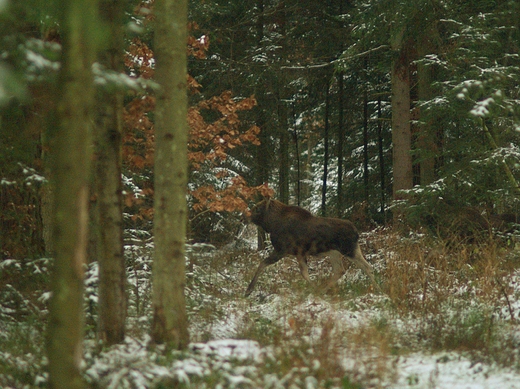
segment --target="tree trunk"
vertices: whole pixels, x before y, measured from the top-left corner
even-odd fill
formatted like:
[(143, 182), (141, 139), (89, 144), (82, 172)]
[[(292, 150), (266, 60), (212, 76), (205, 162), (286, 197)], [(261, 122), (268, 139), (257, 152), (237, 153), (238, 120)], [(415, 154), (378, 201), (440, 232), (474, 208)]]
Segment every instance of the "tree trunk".
[[(368, 103), (368, 93), (365, 87), (363, 95), (363, 171), (364, 193), (364, 201), (368, 207), (369, 201), (369, 175), (368, 140), (368, 124), (369, 120)], [(368, 66), (365, 60), (365, 68)], [(368, 81), (367, 81), (365, 85), (368, 85)], [(369, 209), (367, 206), (367, 213)]]
[(88, 213), (89, 141), (88, 132), (91, 121), (93, 94), (93, 84), (91, 68), (95, 54), (95, 47), (92, 32), (99, 30), (93, 16), (98, 4), (93, 0), (68, 0), (60, 5), (60, 26), (62, 30), (62, 66), (59, 82), (60, 99), (57, 108), (57, 126), (50, 140), (50, 151), (53, 155), (51, 169), (54, 216), (52, 237), (55, 261), (51, 284), (52, 296), (50, 306), (46, 345), (49, 362), (49, 388), (62, 388), (73, 389), (83, 387), (83, 381), (80, 373), (82, 361), (83, 323), (83, 287), (88, 225)]
[(293, 104), (293, 109), (292, 113), (293, 119), (293, 126), (294, 126), (292, 135), (294, 144), (296, 161), (296, 171), (297, 175), (296, 180), (296, 205), (299, 206), (301, 205), (301, 162), (300, 147), (298, 134), (296, 120), (296, 115), (294, 106)]
[[(121, 169), (122, 122), (123, 96), (119, 90), (103, 90), (97, 99), (98, 105), (98, 120), (96, 124), (95, 138), (95, 167), (94, 174), (95, 178), (97, 222), (95, 236), (97, 240), (96, 245), (99, 268), (99, 312), (98, 337), (109, 346), (124, 341), (125, 331), (126, 307), (126, 294), (125, 287), (126, 279), (123, 246), (123, 225)], [(101, 57), (101, 62), (107, 69), (122, 74), (124, 70), (123, 57), (123, 33), (122, 28), (123, 4), (121, 0), (102, 0), (100, 6), (101, 15), (109, 29), (110, 34), (106, 50)]]
[(59, 86), (55, 83), (49, 85), (46, 97), (48, 101), (48, 106), (44, 111), (45, 120), (42, 120), (41, 125), (42, 129), (41, 136), (41, 156), (43, 164), (44, 174), (46, 180), (41, 189), (41, 202), (42, 232), (44, 243), (46, 256), (54, 258), (54, 239), (53, 234), (54, 212), (53, 205), (54, 197), (52, 187), (53, 181), (52, 177), (53, 161), (52, 163), (53, 153), (51, 152), (52, 140), (55, 135), (55, 129), (58, 122), (56, 106)]
[[(256, 114), (256, 124), (260, 129), (259, 139), (261, 144), (255, 148), (256, 154), (256, 186), (268, 184), (269, 178), (269, 167), (270, 163), (269, 158), (269, 151), (268, 147), (269, 137), (266, 130), (265, 120), (263, 111), (259, 109)], [(257, 244), (258, 250), (264, 250), (266, 246), (266, 232), (261, 227), (257, 227)]]
[(306, 200), (311, 197), (312, 191), (312, 187), (311, 183), (314, 176), (313, 170), (312, 159), (314, 152), (314, 148), (319, 139), (317, 134), (310, 133), (306, 138), (306, 147), (307, 151), (306, 158), (303, 159), (302, 163), (302, 167), (303, 177), (301, 189), (302, 194), (302, 198)]
[(380, 188), (381, 186), (380, 195), (380, 211), (383, 217), (384, 223), (386, 223), (386, 180), (384, 154), (384, 149), (382, 129), (383, 129), (382, 111), (381, 96), (378, 99), (378, 106), (377, 110), (378, 120), (378, 127), (377, 125), (378, 133), (378, 151), (379, 159), (380, 181)]
[[(432, 183), (435, 179), (435, 168), (436, 138), (431, 120), (424, 117), (425, 108), (421, 108), (420, 115), (421, 122), (418, 140), (418, 146), (420, 150), (419, 158), (420, 160), (420, 185), (426, 185)], [(418, 97), (420, 101), (427, 101), (433, 98), (434, 92), (432, 84), (434, 79), (432, 66), (427, 66), (420, 61), (417, 65), (418, 87)], [(418, 53), (419, 59), (424, 59), (424, 57), (432, 51), (430, 40), (429, 36), (423, 36), (418, 49)]]
[[(289, 173), (290, 169), (289, 154), (289, 148), (288, 115), (286, 79), (285, 70), (280, 67), (278, 81), (278, 124), (280, 146), (279, 153), (279, 200), (286, 204), (289, 204)], [(278, 7), (280, 35), (285, 39), (286, 37), (286, 3), (280, 2)], [(287, 43), (283, 41), (281, 49), (281, 58), (287, 58)]]
[(398, 191), (412, 188), (413, 182), (411, 146), (410, 105), (410, 88), (409, 59), (405, 49), (399, 46), (399, 57), (395, 58), (392, 65), (391, 79), (392, 99), (391, 97), (392, 113), (392, 132), (393, 154), (393, 195), (394, 199), (402, 198)]
[(187, 146), (188, 136), (187, 113), (187, 60), (186, 53), (187, 31), (187, 0), (155, 0), (156, 27), (155, 32), (155, 54), (156, 62), (155, 79), (161, 88), (157, 95), (155, 129), (156, 146), (155, 151), (154, 237), (155, 241), (155, 255), (153, 267), (153, 313), (152, 338), (155, 343), (165, 343), (168, 349), (185, 349), (189, 342), (188, 324), (185, 302), (185, 243), (187, 220), (187, 205), (186, 201), (187, 181)]
[(282, 98), (279, 103), (279, 131), (280, 136), (279, 165), (279, 197), (281, 202), (288, 204), (289, 200), (289, 137), (289, 133), (287, 127), (287, 121), (288, 117), (287, 112), (287, 107)]
[[(261, 144), (255, 148), (256, 154), (256, 186), (268, 184), (269, 178), (269, 151), (268, 147), (269, 137), (267, 133), (265, 116), (263, 109), (258, 109), (256, 112), (256, 124), (260, 129), (259, 139)], [(264, 0), (257, 0), (257, 12), (258, 12), (256, 24), (257, 44), (258, 49), (261, 49), (264, 36), (264, 19), (263, 15), (264, 9)], [(257, 230), (257, 244), (258, 250), (264, 250), (266, 246), (266, 233), (262, 228), (258, 227)], [(256, 97), (260, 107), (262, 106), (260, 102), (263, 98), (264, 95), (262, 90), (256, 91)]]
[(46, 137), (47, 129), (42, 130), (42, 158), (44, 169), (44, 175), (47, 181), (43, 185), (41, 189), (41, 208), (42, 226), (43, 230), (42, 232), (45, 249), (45, 255), (52, 258), (54, 255), (54, 249), (53, 244), (54, 240), (52, 230), (53, 232), (53, 216), (54, 212), (53, 207), (53, 198), (51, 182), (51, 165), (48, 153), (49, 146), (44, 138)]
[(330, 85), (327, 84), (326, 96), (325, 107), (325, 112), (324, 114), (325, 118), (324, 133), (324, 169), (322, 181), (322, 195), (321, 212), (322, 216), (326, 216), (326, 204), (327, 186), (328, 174), (329, 152), (329, 122), (330, 100)]
[(336, 212), (337, 216), (341, 218), (343, 215), (344, 206), (343, 191), (343, 156), (344, 152), (343, 150), (345, 133), (344, 118), (344, 76), (341, 72), (338, 76), (338, 92), (339, 96), (338, 117), (338, 132), (337, 155), (338, 160), (337, 189), (337, 206), (338, 211)]

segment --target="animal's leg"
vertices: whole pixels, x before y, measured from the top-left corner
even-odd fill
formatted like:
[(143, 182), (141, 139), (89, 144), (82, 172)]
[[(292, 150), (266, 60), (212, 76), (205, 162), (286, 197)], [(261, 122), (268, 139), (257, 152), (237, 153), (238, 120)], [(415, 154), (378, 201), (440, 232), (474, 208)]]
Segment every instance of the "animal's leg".
[(271, 255), (262, 261), (260, 263), (255, 273), (253, 278), (248, 287), (245, 293), (246, 297), (250, 295), (252, 292), (257, 282), (260, 275), (266, 267), (279, 261), (282, 257), (283, 256), (276, 252), (273, 252)]
[(329, 257), (333, 268), (333, 273), (325, 289), (327, 290), (336, 284), (337, 281), (345, 274), (346, 270), (343, 264), (343, 255), (338, 252), (331, 252)]
[(307, 259), (305, 255), (301, 254), (299, 254), (298, 256), (297, 254), (297, 259), (300, 270), (300, 272), (304, 279), (310, 282), (311, 281), (309, 276), (308, 269)]
[(372, 267), (365, 259), (361, 251), (359, 244), (357, 244), (355, 249), (354, 254), (352, 257), (348, 256), (348, 258), (352, 261), (361, 269), (368, 275), (375, 287), (379, 290), (381, 290), (379, 286), (376, 282), (373, 273)]

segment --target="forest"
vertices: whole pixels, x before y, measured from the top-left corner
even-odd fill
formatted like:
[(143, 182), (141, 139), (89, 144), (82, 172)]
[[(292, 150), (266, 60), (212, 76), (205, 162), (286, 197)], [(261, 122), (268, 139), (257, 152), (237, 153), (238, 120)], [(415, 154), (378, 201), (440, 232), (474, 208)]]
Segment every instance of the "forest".
[[(375, 388), (520, 388), (520, 0), (328, 0), (322, 2), (307, 0), (0, 0), (0, 388), (261, 388), (348, 389)], [(265, 198), (304, 208), (317, 216), (350, 220), (360, 233), (359, 246), (374, 275), (345, 260), (341, 265), (347, 273), (331, 288), (325, 286), (337, 270), (332, 254), (309, 257), (307, 281), (300, 275), (299, 258), (290, 256), (264, 269), (254, 290), (247, 289), (260, 263), (274, 252), (268, 233), (250, 222), (251, 209)]]

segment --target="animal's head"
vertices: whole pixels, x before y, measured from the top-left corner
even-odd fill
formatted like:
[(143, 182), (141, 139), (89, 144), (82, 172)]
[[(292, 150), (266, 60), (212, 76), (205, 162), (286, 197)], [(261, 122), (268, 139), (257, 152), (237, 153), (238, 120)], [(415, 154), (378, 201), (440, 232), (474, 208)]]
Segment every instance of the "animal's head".
[(249, 219), (254, 223), (258, 225), (261, 225), (265, 219), (267, 213), (270, 205), (271, 203), (271, 198), (269, 197), (270, 198), (266, 198), (258, 203), (252, 208), (251, 209)]

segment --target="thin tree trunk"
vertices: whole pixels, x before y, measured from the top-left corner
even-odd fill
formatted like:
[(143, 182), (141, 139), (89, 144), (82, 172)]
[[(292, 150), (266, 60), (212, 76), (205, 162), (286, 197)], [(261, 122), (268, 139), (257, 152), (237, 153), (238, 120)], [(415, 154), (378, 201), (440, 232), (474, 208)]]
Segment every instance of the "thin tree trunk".
[(306, 145), (307, 153), (306, 158), (302, 160), (303, 165), (302, 168), (303, 176), (301, 192), (302, 190), (302, 198), (306, 200), (311, 196), (312, 189), (310, 183), (314, 174), (313, 175), (312, 157), (314, 154), (314, 148), (316, 145), (318, 136), (315, 134), (309, 134), (306, 138)]
[(339, 96), (338, 117), (338, 132), (337, 155), (338, 160), (337, 191), (337, 195), (338, 209), (337, 216), (342, 218), (344, 209), (343, 188), (343, 153), (345, 132), (344, 113), (344, 75), (340, 73), (338, 76), (338, 92)]
[(95, 0), (69, 0), (61, 4), (60, 26), (62, 30), (62, 66), (59, 82), (60, 97), (57, 108), (57, 127), (50, 140), (50, 151), (53, 155), (51, 169), (54, 218), (52, 235), (55, 261), (51, 284), (52, 296), (50, 306), (46, 345), (47, 350), (50, 388), (61, 388), (72, 389), (84, 387), (81, 374), (83, 333), (83, 293), (84, 267), (86, 263), (86, 253), (88, 221), (89, 134), (91, 120), (93, 96), (93, 84), (91, 68), (95, 54), (95, 47), (92, 32), (97, 30), (94, 17), (97, 4)]
[(187, 179), (187, 146), (188, 136), (187, 113), (187, 60), (186, 53), (187, 31), (187, 0), (155, 0), (156, 27), (155, 32), (155, 52), (156, 64), (155, 79), (161, 88), (157, 96), (155, 130), (156, 147), (155, 152), (155, 184), (154, 225), (155, 255), (153, 267), (153, 311), (152, 338), (155, 343), (166, 344), (167, 348), (185, 349), (189, 342), (188, 324), (185, 301), (185, 244), (187, 221), (187, 205), (186, 201)]
[(378, 152), (379, 158), (380, 180), (380, 184), (381, 188), (380, 195), (380, 211), (383, 216), (384, 221), (386, 224), (386, 208), (385, 210), (386, 202), (386, 188), (384, 152), (384, 148), (382, 131), (383, 127), (381, 100), (381, 96), (378, 99), (378, 106), (377, 110), (378, 120)]
[[(369, 201), (369, 182), (368, 149), (368, 123), (369, 119), (368, 106), (368, 93), (365, 87), (363, 95), (363, 171), (364, 193), (364, 200), (366, 203), (368, 205)], [(366, 61), (364, 66), (367, 67)], [(367, 211), (369, 210), (367, 206)]]
[[(264, 111), (259, 108), (256, 112), (256, 124), (260, 129), (259, 139), (261, 144), (255, 148), (256, 152), (256, 186), (268, 184), (269, 178), (269, 152), (268, 147), (269, 137), (266, 130)], [(264, 36), (264, 19), (263, 15), (264, 9), (264, 0), (257, 0), (257, 12), (256, 31), (257, 47), (261, 49)], [(264, 250), (266, 246), (266, 233), (262, 228), (258, 227), (257, 230), (257, 244), (258, 250)], [(263, 97), (263, 91), (260, 89), (256, 94), (257, 101), (259, 101), (259, 106), (262, 106), (260, 102)]]
[[(99, 312), (98, 337), (108, 345), (122, 342), (125, 336), (126, 298), (125, 284), (126, 280), (124, 255), (123, 250), (123, 229), (121, 163), (123, 94), (119, 91), (103, 91), (97, 100), (98, 104), (98, 120), (96, 127), (95, 150), (96, 154), (94, 171), (97, 203), (95, 209), (97, 213), (97, 231), (95, 235), (98, 239), (96, 245), (99, 268)], [(122, 28), (123, 4), (122, 0), (102, 0), (100, 6), (101, 16), (110, 30), (107, 48), (101, 58), (101, 63), (110, 70), (119, 73), (124, 72), (123, 55), (123, 33)]]
[(329, 152), (329, 121), (330, 99), (330, 85), (327, 84), (326, 96), (325, 105), (325, 111), (324, 143), (324, 169), (322, 181), (322, 195), (321, 212), (322, 216), (326, 216), (326, 207), (327, 185), (328, 174)]
[(279, 110), (280, 149), (279, 152), (279, 191), (280, 201), (286, 204), (289, 202), (289, 133), (287, 127), (287, 107), (284, 101), (280, 101)]
[(301, 162), (300, 149), (297, 129), (296, 118), (295, 108), (293, 103), (292, 117), (293, 119), (293, 141), (295, 146), (296, 166), (297, 175), (296, 182), (296, 205), (299, 206), (301, 205)]
[(53, 207), (53, 197), (51, 181), (51, 171), (52, 173), (50, 158), (48, 151), (50, 146), (47, 142), (46, 137), (46, 133), (50, 130), (46, 129), (43, 129), (42, 134), (42, 158), (44, 169), (44, 174), (47, 181), (44, 184), (41, 189), (41, 208), (42, 226), (43, 230), (42, 232), (45, 248), (45, 255), (52, 257), (54, 256), (54, 249), (53, 244), (54, 240), (53, 235), (53, 216), (54, 212)]
[[(269, 178), (269, 152), (268, 147), (269, 137), (266, 130), (265, 119), (262, 111), (257, 109), (256, 124), (260, 129), (260, 133), (259, 135), (260, 145), (256, 149), (256, 186), (268, 184)], [(257, 227), (257, 246), (258, 250), (264, 250), (266, 246), (266, 232), (261, 227)]]
[[(289, 203), (289, 172), (290, 168), (289, 155), (289, 141), (290, 143), (288, 128), (288, 109), (286, 100), (287, 96), (286, 79), (286, 75), (284, 69), (279, 68), (278, 101), (279, 139), (280, 143), (279, 156), (279, 196), (281, 201), (287, 204)], [(281, 2), (279, 5), (279, 18), (280, 33), (282, 37), (286, 37), (285, 31), (286, 17), (285, 3)], [(287, 48), (286, 42), (284, 42), (281, 51), (281, 58), (286, 58)]]
[(46, 181), (41, 189), (41, 202), (42, 232), (45, 248), (45, 254), (49, 257), (54, 257), (54, 239), (53, 234), (54, 212), (53, 205), (54, 197), (52, 188), (53, 178), (52, 180), (53, 161), (52, 163), (53, 153), (51, 152), (52, 140), (55, 135), (55, 129), (58, 122), (56, 105), (58, 96), (59, 85), (51, 84), (47, 93), (48, 106), (45, 110), (47, 113), (41, 123), (42, 130), (41, 137), (41, 145), (42, 149), (41, 154)]

